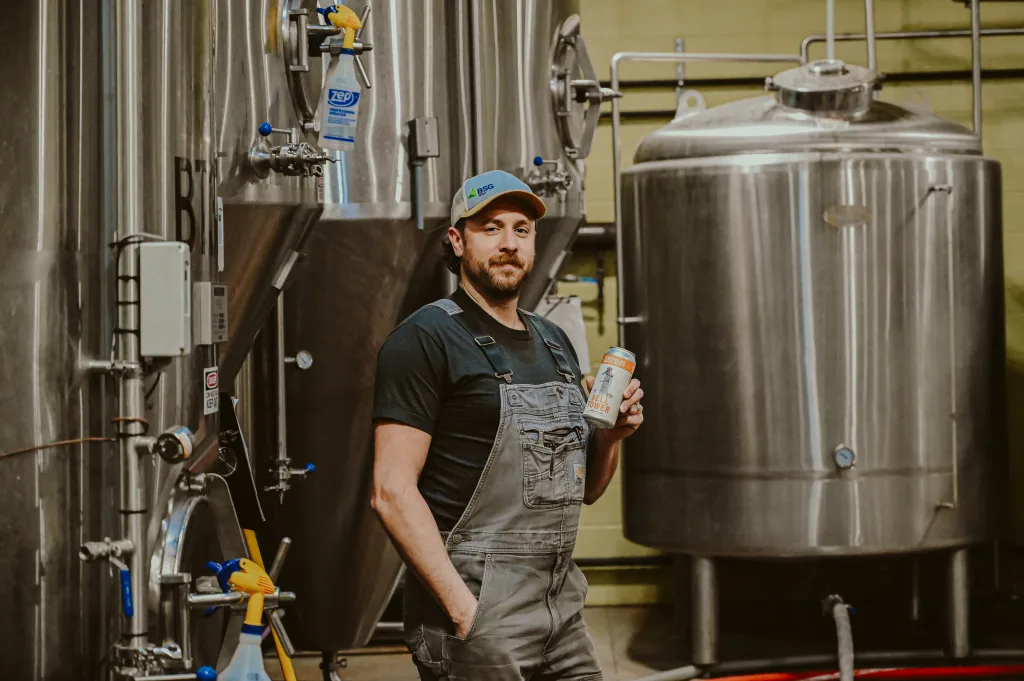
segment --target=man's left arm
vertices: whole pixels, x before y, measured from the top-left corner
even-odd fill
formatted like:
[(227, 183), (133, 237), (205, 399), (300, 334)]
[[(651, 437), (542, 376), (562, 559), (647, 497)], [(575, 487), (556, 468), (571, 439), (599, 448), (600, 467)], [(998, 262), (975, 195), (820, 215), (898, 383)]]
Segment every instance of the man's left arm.
[[(642, 406), (638, 403), (643, 396), (639, 380), (633, 379), (625, 390), (617, 421), (612, 429), (598, 429), (592, 436), (588, 445), (586, 480), (583, 503), (590, 505), (597, 501), (605, 492), (617, 469), (621, 442), (635, 431), (643, 422)], [(593, 389), (594, 376), (586, 376), (588, 391)]]

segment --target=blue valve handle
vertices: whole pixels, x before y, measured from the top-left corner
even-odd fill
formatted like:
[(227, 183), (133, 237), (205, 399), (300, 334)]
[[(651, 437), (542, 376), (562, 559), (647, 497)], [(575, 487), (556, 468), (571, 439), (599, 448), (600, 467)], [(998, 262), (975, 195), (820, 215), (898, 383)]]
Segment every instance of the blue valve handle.
[(533, 160), (533, 164), (538, 167), (540, 167), (543, 163), (543, 158), (540, 156), (535, 156)]
[(273, 131), (273, 126), (268, 122), (263, 122), (259, 125), (258, 130), (259, 134), (265, 137), (269, 136)]
[(122, 599), (122, 609), (124, 616), (130, 618), (134, 616), (134, 609), (133, 594), (131, 580), (131, 572), (127, 569), (120, 569), (120, 579)]
[[(232, 574), (239, 571), (241, 558), (235, 558), (220, 564), (212, 560), (207, 562), (207, 568), (216, 574), (220, 587), (224, 593), (229, 593), (232, 589), (231, 585), (229, 581)], [(204, 611), (203, 617), (208, 619), (216, 610), (216, 605)]]
[(217, 672), (213, 667), (207, 666), (201, 666), (196, 672), (196, 679), (199, 681), (215, 681), (217, 678)]
[(314, 473), (316, 469), (315, 465), (312, 463), (307, 463), (304, 468), (307, 473)]

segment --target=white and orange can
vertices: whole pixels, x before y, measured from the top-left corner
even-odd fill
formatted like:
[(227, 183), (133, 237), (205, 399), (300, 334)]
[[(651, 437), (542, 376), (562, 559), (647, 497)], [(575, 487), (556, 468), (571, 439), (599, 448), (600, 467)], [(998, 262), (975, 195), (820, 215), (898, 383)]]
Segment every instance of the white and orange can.
[(584, 419), (598, 428), (607, 429), (613, 428), (617, 420), (624, 393), (628, 386), (635, 370), (635, 354), (621, 347), (611, 347), (604, 355), (586, 406), (583, 413)]

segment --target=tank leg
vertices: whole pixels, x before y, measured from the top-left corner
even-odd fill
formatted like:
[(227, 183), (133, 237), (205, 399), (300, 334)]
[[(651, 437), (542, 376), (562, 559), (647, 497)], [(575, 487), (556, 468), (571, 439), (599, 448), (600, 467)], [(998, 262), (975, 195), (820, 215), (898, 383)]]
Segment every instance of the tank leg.
[(345, 666), (344, 659), (340, 659), (337, 653), (329, 651), (322, 652), (320, 669), (321, 667), (323, 681), (343, 681), (338, 672), (339, 669)]
[(950, 655), (955, 658), (966, 658), (970, 652), (969, 625), (969, 581), (968, 552), (966, 548), (957, 550), (950, 554), (948, 568), (948, 646)]
[(692, 623), (691, 627), (693, 663), (698, 666), (709, 666), (717, 663), (718, 612), (718, 591), (716, 567), (712, 558), (695, 555), (692, 559)]
[(911, 621), (916, 623), (920, 621), (920, 587), (919, 564), (919, 558), (913, 557), (911, 565), (912, 569), (911, 580), (911, 593), (910, 616)]

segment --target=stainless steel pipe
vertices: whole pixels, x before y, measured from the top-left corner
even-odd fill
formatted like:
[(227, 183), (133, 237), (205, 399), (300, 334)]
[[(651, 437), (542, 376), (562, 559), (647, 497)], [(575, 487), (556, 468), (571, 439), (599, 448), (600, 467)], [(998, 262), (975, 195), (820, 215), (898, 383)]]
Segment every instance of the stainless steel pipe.
[(972, 85), (973, 107), (973, 129), (980, 139), (982, 135), (981, 57), (980, 24), (980, 0), (971, 0), (971, 29), (972, 51)]
[[(729, 62), (804, 63), (803, 58), (798, 55), (720, 53), (635, 52), (619, 52), (612, 56), (610, 63), (612, 90), (620, 91), (619, 78), (619, 65), (624, 62), (666, 62), (675, 63), (698, 62)], [(621, 185), (621, 128), (620, 97), (612, 98), (612, 119), (613, 171), (615, 180), (614, 197), (617, 269), (616, 273), (619, 339), (622, 340), (625, 325), (636, 320), (625, 317), (624, 308), (625, 272), (622, 242)]]
[(874, 4), (873, 0), (865, 0), (865, 22), (867, 45), (868, 68), (873, 71), (877, 71), (877, 64), (875, 38)]
[[(129, 243), (124, 240), (142, 233), (142, 142), (142, 11), (140, 3), (133, 0), (118, 0), (115, 10), (116, 58), (117, 160), (116, 176), (117, 236), (120, 251), (114, 256), (117, 300), (116, 360), (138, 366), (141, 360), (138, 330), (140, 321), (139, 294), (138, 238)], [(131, 617), (122, 618), (122, 639), (127, 647), (140, 650), (148, 644), (147, 563), (149, 557), (144, 524), (146, 510), (137, 442), (145, 433), (144, 388), (143, 375), (139, 369), (120, 373), (118, 421), (121, 469), (120, 492), (123, 537), (131, 542), (133, 548), (128, 560), (132, 593), (138, 604)]]
[[(972, 31), (968, 29), (950, 29), (948, 30), (933, 30), (907, 31), (876, 33), (873, 37), (878, 40), (946, 39), (951, 38), (972, 38)], [(983, 29), (978, 33), (982, 37), (999, 37), (1024, 35), (1024, 27), (1019, 28), (1003, 28)], [(805, 63), (809, 58), (809, 50), (812, 45), (828, 40), (825, 34), (811, 34), (802, 39), (800, 51), (801, 58)], [(867, 40), (867, 35), (863, 33), (852, 34), (837, 34), (834, 38), (837, 42)]]

